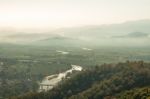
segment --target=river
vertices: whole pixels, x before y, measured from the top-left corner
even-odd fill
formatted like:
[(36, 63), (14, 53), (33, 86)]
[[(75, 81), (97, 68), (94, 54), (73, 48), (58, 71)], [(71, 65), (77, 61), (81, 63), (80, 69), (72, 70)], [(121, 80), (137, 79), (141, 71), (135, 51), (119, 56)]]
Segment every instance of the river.
[(68, 73), (72, 73), (72, 71), (82, 71), (83, 68), (81, 66), (75, 65), (71, 65), (71, 69), (70, 69), (66, 71), (61, 73), (48, 76), (45, 77), (41, 82), (40, 84), (39, 82), (39, 86), (40, 86), (38, 90), (38, 92), (47, 91), (51, 89), (55, 86), (61, 81), (62, 81), (63, 78), (67, 78), (66, 77)]

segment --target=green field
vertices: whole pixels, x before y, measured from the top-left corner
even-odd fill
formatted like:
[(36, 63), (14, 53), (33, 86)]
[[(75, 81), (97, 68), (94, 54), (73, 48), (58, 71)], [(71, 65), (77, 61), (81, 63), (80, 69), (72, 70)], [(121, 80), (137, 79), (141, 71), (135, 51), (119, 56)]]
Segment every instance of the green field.
[[(0, 50), (0, 59), (4, 59), (9, 61), (13, 61), (15, 63), (8, 65), (11, 66), (15, 67), (20, 71), (24, 70), (30, 66), (32, 74), (38, 74), (40, 73), (48, 75), (51, 74), (59, 72), (67, 69), (71, 67), (69, 66), (72, 64), (80, 65), (84, 67), (85, 68), (92, 66), (99, 65), (106, 63), (113, 63), (122, 62), (128, 60), (136, 61), (139, 60), (143, 60), (147, 62), (149, 62), (150, 60), (150, 52), (149, 48), (133, 48), (123, 47), (125, 48), (113, 47), (90, 47), (91, 51), (81, 49), (83, 48), (81, 47), (60, 47), (40, 46), (32, 46), (14, 45), (1, 45)], [(57, 52), (57, 50), (59, 50), (69, 52), (69, 54), (64, 55), (64, 54)]]

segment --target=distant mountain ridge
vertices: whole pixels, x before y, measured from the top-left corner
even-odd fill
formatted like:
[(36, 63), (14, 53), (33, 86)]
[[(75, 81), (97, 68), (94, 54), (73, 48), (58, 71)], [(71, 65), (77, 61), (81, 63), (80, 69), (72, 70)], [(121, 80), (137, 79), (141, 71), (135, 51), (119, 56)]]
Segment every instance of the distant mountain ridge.
[(142, 37), (146, 37), (150, 36), (146, 33), (138, 32), (134, 32), (129, 34), (126, 36), (131, 37), (138, 37), (136, 38)]
[[(128, 46), (130, 44), (139, 46), (145, 44), (144, 46), (145, 46), (149, 45), (144, 42), (149, 42), (150, 28), (149, 29), (150, 24), (150, 20), (140, 20), (138, 21), (132, 21), (119, 24), (102, 25), (96, 26), (88, 26), (78, 27), (66, 28), (62, 28), (50, 31), (45, 33), (46, 32), (40, 33), (31, 33), (17, 32), (9, 33), (6, 35), (0, 35), (0, 42), (18, 43), (22, 44), (43, 45), (54, 45), (56, 44), (58, 46), (66, 44), (71, 45), (71, 46), (79, 44), (82, 45), (89, 45), (89, 43), (92, 45), (104, 45), (108, 46), (113, 45), (121, 46), (126, 45)], [(141, 38), (141, 41), (136, 42), (136, 41), (131, 40), (132, 38), (136, 39)]]
[(145, 38), (149, 37), (150, 34), (141, 32), (133, 32), (126, 35), (120, 36), (115, 36), (115, 38)]

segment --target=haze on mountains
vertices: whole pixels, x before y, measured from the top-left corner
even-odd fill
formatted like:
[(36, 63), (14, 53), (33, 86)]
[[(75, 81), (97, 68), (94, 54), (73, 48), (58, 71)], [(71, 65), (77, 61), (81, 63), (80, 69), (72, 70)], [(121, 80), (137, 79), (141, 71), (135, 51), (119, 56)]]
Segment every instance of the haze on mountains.
[[(149, 46), (150, 44), (147, 43), (145, 43), (150, 41), (150, 27), (149, 29), (150, 24), (150, 20), (138, 20), (140, 21), (135, 21), (127, 22), (119, 24), (114, 24), (95, 26), (85, 26), (81, 27), (63, 28), (57, 29), (46, 32), (37, 33), (35, 32), (29, 32), (27, 33), (23, 31), (18, 31), (12, 30), (12, 31), (8, 29), (10, 31), (1, 30), (0, 32), (6, 34), (1, 35), (1, 43), (3, 42), (7, 43), (20, 44), (47, 45), (59, 45), (70, 44), (68, 45), (77, 44), (84, 44), (86, 45), (90, 43), (91, 43), (91, 45), (111, 46)], [(113, 41), (113, 45), (112, 43)]]
[(0, 0), (0, 99), (150, 99), (150, 24), (150, 0)]

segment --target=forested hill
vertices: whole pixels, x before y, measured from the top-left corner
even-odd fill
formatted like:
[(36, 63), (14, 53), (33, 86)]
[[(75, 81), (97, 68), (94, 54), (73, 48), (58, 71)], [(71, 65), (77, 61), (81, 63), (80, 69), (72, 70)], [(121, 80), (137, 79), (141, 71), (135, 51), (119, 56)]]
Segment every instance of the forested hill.
[(29, 93), (22, 96), (14, 97), (10, 99), (150, 99), (150, 63), (145, 63), (142, 61), (134, 62), (130, 62), (128, 61), (124, 63), (112, 64), (104, 64), (101, 66), (95, 66), (94, 68), (86, 69), (88, 70), (83, 70), (83, 72), (73, 75), (70, 79), (67, 79), (62, 82), (57, 86), (48, 92), (36, 93)]

